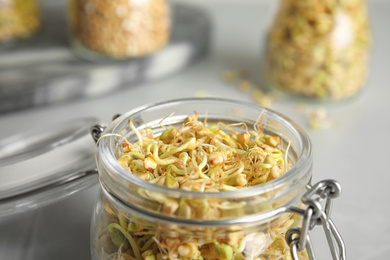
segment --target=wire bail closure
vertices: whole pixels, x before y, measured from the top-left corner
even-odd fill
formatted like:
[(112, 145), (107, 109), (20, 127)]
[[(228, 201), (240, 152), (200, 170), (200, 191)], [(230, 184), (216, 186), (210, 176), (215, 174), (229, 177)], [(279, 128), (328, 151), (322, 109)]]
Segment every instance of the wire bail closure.
[(302, 202), (307, 206), (305, 210), (293, 207), (288, 209), (290, 211), (303, 216), (303, 220), (302, 227), (296, 227), (289, 229), (286, 233), (286, 240), (290, 247), (291, 251), (291, 256), (293, 260), (299, 260), (298, 253), (306, 249), (310, 259), (315, 260), (314, 251), (309, 236), (308, 231), (313, 229), (317, 225), (322, 225), (326, 236), (333, 260), (346, 260), (345, 246), (340, 234), (330, 217), (332, 204), (332, 199), (337, 198), (341, 192), (341, 186), (336, 180), (323, 180), (312, 186), (308, 185), (308, 190), (302, 197)]
[(96, 124), (90, 127), (90, 132), (94, 141), (97, 142), (101, 136), (101, 135), (105, 129), (105, 127), (99, 124)]
[[(90, 132), (94, 141), (97, 142), (106, 128), (106, 126), (102, 126), (101, 124), (96, 124), (90, 127)], [(112, 116), (112, 121), (113, 121), (122, 115), (118, 113)]]

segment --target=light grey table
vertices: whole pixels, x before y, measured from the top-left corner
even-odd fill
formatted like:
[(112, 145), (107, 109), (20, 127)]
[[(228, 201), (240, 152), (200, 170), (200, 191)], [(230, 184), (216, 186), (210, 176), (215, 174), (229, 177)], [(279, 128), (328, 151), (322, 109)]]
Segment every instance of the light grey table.
[[(351, 101), (334, 104), (320, 104), (328, 110), (329, 117), (339, 123), (328, 130), (314, 131), (308, 129), (305, 117), (294, 112), (295, 100), (285, 99), (273, 104), (272, 108), (285, 114), (307, 129), (314, 146), (314, 181), (331, 178), (339, 181), (343, 187), (343, 195), (335, 201), (332, 215), (346, 243), (348, 260), (389, 259), (390, 251), (389, 191), (390, 175), (389, 164), (390, 130), (390, 89), (388, 85), (390, 81), (390, 32), (388, 28), (390, 21), (390, 1), (371, 0), (369, 4), (374, 41), (370, 71), (370, 79), (365, 91)], [(199, 4), (205, 6), (213, 16), (214, 28), (212, 52), (208, 58), (178, 75), (156, 82), (131, 86), (106, 96), (0, 115), (0, 134), (4, 137), (38, 125), (53, 123), (84, 116), (94, 116), (103, 121), (109, 121), (113, 114), (127, 111), (137, 106), (170, 98), (191, 97), (205, 91), (211, 95), (252, 101), (251, 97), (234, 86), (220, 81), (221, 75), (225, 70), (245, 67), (254, 72), (258, 71), (260, 52), (263, 36), (267, 26), (269, 3), (265, 1), (214, 1), (199, 1)], [(89, 259), (89, 224), (94, 201), (99, 188), (94, 187), (78, 193), (63, 201), (37, 210), (0, 219), (0, 260), (19, 259)], [(318, 259), (326, 260), (330, 258), (322, 231), (317, 228), (312, 234)], [(321, 105), (310, 104), (308, 108), (314, 108)]]

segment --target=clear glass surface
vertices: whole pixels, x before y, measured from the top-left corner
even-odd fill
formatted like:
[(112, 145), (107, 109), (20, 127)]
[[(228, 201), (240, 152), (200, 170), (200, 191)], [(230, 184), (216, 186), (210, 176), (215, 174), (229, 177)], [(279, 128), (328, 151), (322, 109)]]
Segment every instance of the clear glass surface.
[[(107, 127), (98, 145), (97, 163), (102, 191), (101, 196), (97, 202), (91, 226), (91, 247), (93, 259), (115, 259), (122, 254), (127, 254), (136, 259), (142, 259), (141, 255), (151, 253), (146, 251), (151, 250), (156, 258), (164, 256), (170, 259), (216, 259), (207, 255), (210, 251), (217, 252), (217, 259), (230, 259), (224, 253), (226, 249), (229, 254), (233, 250), (238, 259), (254, 259), (259, 256), (265, 259), (275, 259), (276, 255), (287, 256), (289, 251), (280, 252), (280, 246), (284, 242), (281, 235), (292, 225), (297, 225), (299, 220), (284, 211), (288, 206), (299, 206), (301, 196), (311, 176), (312, 154), (310, 141), (306, 133), (297, 125), (282, 115), (270, 110), (251, 104), (215, 98), (205, 99), (184, 99), (149, 105), (131, 111), (118, 118)], [(185, 117), (194, 113), (196, 110), (199, 120), (206, 118), (209, 123), (220, 121), (226, 123), (244, 122), (249, 126), (253, 126), (264, 111), (262, 128), (265, 133), (281, 135), (284, 143), (291, 141), (289, 159), (294, 165), (288, 172), (279, 178), (263, 184), (234, 191), (212, 192), (195, 192), (169, 188), (149, 183), (127, 172), (117, 161), (121, 145), (125, 138), (134, 143), (138, 139), (130, 129), (128, 121), (130, 119), (138, 130), (148, 128), (157, 135), (163, 131), (160, 121), (165, 118), (164, 125), (173, 125), (181, 123)], [(167, 211), (167, 202), (178, 205), (182, 202), (196, 204), (235, 205), (233, 209), (223, 210), (216, 215), (206, 211), (193, 217), (185, 217), (177, 211)], [(187, 249), (195, 254), (186, 256)], [(167, 118), (173, 111), (175, 114)], [(200, 252), (197, 257), (194, 252)]]
[(7, 215), (21, 212), (55, 202), (85, 188), (97, 183), (97, 178), (93, 153), (95, 144), (89, 132), (90, 127), (98, 121), (93, 118), (81, 118), (54, 125), (31, 129), (23, 133), (8, 137), (0, 142), (0, 215)]

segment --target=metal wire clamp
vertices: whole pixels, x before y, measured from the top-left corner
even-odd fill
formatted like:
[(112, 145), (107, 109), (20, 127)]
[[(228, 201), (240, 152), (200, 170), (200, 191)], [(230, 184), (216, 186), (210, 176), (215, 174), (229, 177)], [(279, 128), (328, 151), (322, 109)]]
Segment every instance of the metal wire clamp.
[(323, 180), (312, 186), (308, 185), (308, 190), (302, 197), (302, 201), (306, 206), (306, 210), (293, 207), (287, 209), (291, 212), (302, 215), (303, 217), (302, 227), (296, 227), (289, 229), (286, 233), (286, 240), (290, 247), (292, 260), (299, 260), (298, 253), (306, 249), (309, 257), (312, 260), (316, 260), (309, 236), (308, 231), (313, 229), (317, 225), (322, 225), (326, 236), (333, 260), (346, 260), (345, 244), (344, 243), (339, 232), (330, 217), (332, 204), (332, 199), (337, 198), (341, 192), (341, 186), (336, 180)]

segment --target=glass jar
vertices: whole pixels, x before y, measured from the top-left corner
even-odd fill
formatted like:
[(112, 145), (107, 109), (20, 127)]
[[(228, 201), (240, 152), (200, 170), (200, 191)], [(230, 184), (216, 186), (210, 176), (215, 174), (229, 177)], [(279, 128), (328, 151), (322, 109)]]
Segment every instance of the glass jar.
[(13, 41), (27, 38), (33, 35), (38, 32), (41, 27), (41, 19), (39, 7), (37, 0), (0, 0), (0, 43), (8, 43)]
[[(253, 259), (291, 259), (289, 247), (285, 237), (287, 230), (300, 225), (299, 214), (292, 214), (301, 212), (301, 199), (312, 175), (312, 149), (310, 141), (303, 129), (282, 115), (255, 105), (222, 99), (208, 98), (206, 99), (183, 99), (146, 106), (131, 111), (119, 117), (108, 126), (99, 138), (96, 159), (100, 177), (101, 193), (94, 210), (91, 227), (91, 247), (92, 259)], [(259, 115), (263, 113), (262, 128), (265, 134), (281, 136), (283, 145), (291, 144), (288, 154), (288, 159), (294, 166), (283, 176), (263, 184), (233, 191), (213, 192), (198, 192), (167, 188), (147, 182), (125, 170), (117, 161), (121, 152), (120, 148), (125, 138), (131, 143), (137, 142), (137, 136), (129, 127), (129, 119), (138, 130), (152, 130), (155, 136), (165, 131), (160, 121), (164, 118), (164, 125), (179, 126), (187, 116), (192, 114), (195, 109), (199, 120), (207, 119), (209, 123), (215, 122), (233, 123), (244, 122), (249, 126), (256, 125)], [(309, 259), (305, 249), (299, 253), (300, 259)]]
[(140, 58), (151, 54), (161, 49), (168, 43), (170, 36), (170, 10), (168, 0), (115, 0), (111, 1), (101, 0), (69, 0), (68, 5), (68, 20), (70, 29), (72, 46), (76, 53), (82, 57), (94, 59), (95, 58), (106, 58), (119, 59)]
[(281, 0), (278, 12), (267, 36), (266, 48), (263, 60), (263, 74), (268, 85), (289, 93), (316, 99), (337, 100), (348, 98), (360, 91), (365, 83), (367, 76), (370, 40), (370, 32), (366, 4), (364, 0), (330, 0), (326, 1), (308, 0)]

